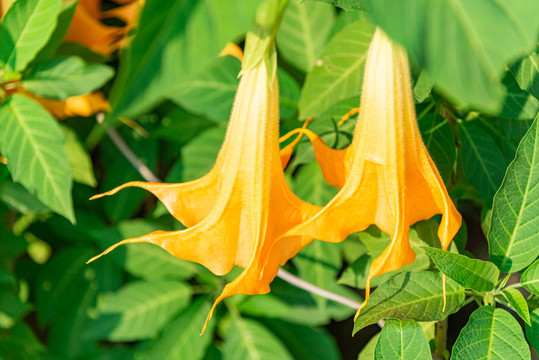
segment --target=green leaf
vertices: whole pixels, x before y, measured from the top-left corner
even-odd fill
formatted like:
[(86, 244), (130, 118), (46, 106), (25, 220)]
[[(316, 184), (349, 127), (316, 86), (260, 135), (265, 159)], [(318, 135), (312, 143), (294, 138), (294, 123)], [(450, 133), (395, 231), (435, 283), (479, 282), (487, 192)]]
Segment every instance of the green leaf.
[(507, 89), (499, 117), (520, 120), (529, 120), (533, 119), (539, 110), (539, 100), (528, 92), (521, 89), (513, 76), (507, 73), (503, 83)]
[(90, 156), (77, 136), (74, 130), (66, 126), (61, 126), (65, 137), (65, 147), (71, 169), (73, 180), (79, 183), (93, 187), (97, 187), (97, 181), (94, 174), (93, 165)]
[(210, 62), (215, 59), (228, 42), (232, 41), (251, 27), (254, 19), (254, 12), (259, 1), (239, 2), (235, 0), (203, 0), (199, 1), (183, 0), (176, 0), (168, 2), (152, 1), (145, 4), (140, 18), (138, 32), (129, 48), (125, 49), (122, 54), (118, 76), (112, 88), (110, 97), (114, 115), (132, 118), (146, 111), (174, 92), (192, 78), (197, 77)]
[(7, 359), (39, 359), (46, 349), (40, 342), (36, 336), (32, 331), (25, 323), (22, 322), (17, 324), (10, 329), (5, 331), (0, 339), (0, 357)]
[(504, 92), (501, 80), (506, 64), (533, 50), (536, 46), (539, 27), (539, 19), (536, 15), (539, 11), (539, 3), (533, 0), (525, 0), (516, 2), (512, 0), (480, 0), (471, 2), (466, 0), (440, 0), (436, 1), (422, 0), (411, 2), (398, 2), (391, 0), (365, 0), (369, 13), (377, 24), (392, 38), (403, 45), (414, 60), (423, 67), (438, 89), (455, 102), (490, 112), (496, 112), (500, 110)]
[(47, 42), (55, 28), (57, 21), (57, 17), (62, 8), (61, 0), (21, 0), (14, 3), (3, 17), (0, 26), (0, 42), (2, 49), (0, 56), (0, 65), (5, 67), (7, 71), (22, 71)]
[(295, 78), (281, 68), (277, 68), (277, 73), (279, 84), (279, 90), (280, 94), (279, 103), (279, 112), (281, 119), (287, 118), (296, 114), (298, 106), (298, 102), (300, 97), (300, 86)]
[(431, 93), (432, 89), (434, 85), (433, 81), (429, 78), (425, 71), (421, 71), (413, 87), (413, 95), (415, 103), (422, 103)]
[(521, 89), (525, 90), (532, 94), (535, 98), (539, 99), (539, 52), (534, 52), (520, 61), (510, 68), (511, 71), (515, 77)]
[(182, 180), (187, 181), (193, 180), (201, 177), (209, 172), (214, 165), (222, 143), (225, 136), (226, 128), (224, 127), (214, 127), (202, 133), (188, 144), (182, 148), (181, 154), (183, 163)]
[(522, 275), (521, 279), (521, 283), (526, 290), (536, 295), (539, 295), (539, 260), (536, 260)]
[(85, 263), (94, 252), (89, 249), (72, 247), (56, 253), (40, 270), (36, 298), (36, 304), (38, 319), (40, 324), (46, 324), (57, 318), (64, 311), (78, 301), (88, 285), (85, 276), (84, 271), (90, 267)]
[(167, 324), (161, 332), (160, 336), (146, 344), (144, 344), (141, 352), (136, 354), (136, 358), (145, 359), (182, 359), (197, 360), (202, 359), (213, 337), (213, 333), (216, 322), (215, 320), (209, 322), (205, 333), (201, 337), (200, 332), (210, 309), (211, 305), (206, 298), (196, 301), (188, 307), (176, 318)]
[(360, 94), (366, 55), (372, 35), (375, 27), (365, 18), (346, 26), (343, 30), (333, 37), (320, 55), (315, 67), (307, 76), (304, 84), (299, 104), (300, 119), (322, 114), (328, 108), (339, 101), (351, 97), (357, 97), (358, 104)]
[(30, 304), (21, 302), (21, 299), (6, 288), (4, 287), (0, 287), (0, 329), (7, 329), (12, 327), (16, 323), (21, 321), (23, 316), (27, 314), (31, 308)]
[(528, 340), (533, 347), (536, 351), (539, 349), (539, 308), (532, 311), (531, 316), (531, 326), (525, 325), (526, 331), (526, 336)]
[(446, 284), (446, 308), (443, 312), (444, 298), (442, 290), (442, 277), (440, 273), (424, 271), (425, 272), (413, 272), (401, 274), (382, 284), (373, 292), (369, 300), (357, 318), (354, 325), (354, 333), (369, 325), (385, 318), (412, 319), (419, 321), (440, 321), (460, 309), (465, 297), (464, 288), (448, 278)]
[(539, 234), (536, 230), (539, 225), (539, 123), (538, 116), (520, 143), (514, 160), (509, 166), (502, 184), (494, 199), (491, 225), (488, 235), (490, 259), (502, 272), (511, 273), (524, 269), (539, 256), (539, 248), (537, 244)]
[(85, 337), (93, 339), (106, 339), (110, 341), (133, 341), (148, 338), (157, 334), (170, 319), (189, 303), (191, 295), (190, 287), (180, 282), (161, 280), (155, 280), (151, 282), (131, 282), (116, 293), (106, 295), (99, 301), (97, 309), (100, 315), (98, 319), (88, 328)]
[(295, 194), (300, 198), (314, 205), (320, 206), (324, 206), (337, 194), (338, 189), (328, 184), (324, 181), (320, 167), (317, 162), (312, 162), (301, 167), (295, 175), (293, 189)]
[(373, 360), (375, 357), (375, 352), (377, 343), (381, 333), (377, 333), (369, 340), (358, 356), (358, 360)]
[(476, 124), (472, 123), (462, 123), (460, 127), (460, 139), (462, 142), (462, 155), (464, 171), (467, 179), (479, 192), (482, 198), (487, 204), (492, 202), (494, 196), (503, 179), (505, 168), (505, 161), (501, 152), (497, 145), (487, 132)]
[(341, 358), (339, 352), (335, 339), (329, 335), (326, 331), (324, 331), (303, 325), (295, 324), (274, 319), (275, 320), (264, 320), (264, 324), (275, 334), (277, 334), (295, 360), (310, 360), (314, 359), (337, 360)]
[(349, 10), (363, 10), (365, 7), (365, 0), (306, 0), (309, 1), (318, 1), (328, 3), (341, 8), (348, 11)]
[(114, 75), (114, 71), (111, 67), (101, 64), (87, 64), (80, 58), (75, 56), (57, 58), (37, 65), (34, 71), (24, 78), (22, 85), (29, 91), (39, 96), (55, 99), (65, 99), (72, 96), (76, 96), (89, 93), (101, 87)]
[(21, 183), (25, 187), (42, 202), (54, 211), (68, 218), (71, 222), (75, 221), (71, 194), (72, 180), (67, 154), (63, 145), (64, 138), (56, 120), (37, 103), (22, 95), (15, 94), (7, 99), (0, 108), (1, 127), (0, 140), (0, 152), (9, 159), (8, 167), (14, 181)]
[(61, 44), (64, 37), (69, 27), (78, 4), (79, 0), (64, 0), (61, 4), (62, 8), (57, 18), (57, 24), (47, 43), (35, 57), (33, 61), (36, 62), (41, 62), (50, 59), (54, 55), (59, 56), (56, 52)]
[(428, 342), (426, 337), (421, 327), (413, 320), (406, 320), (388, 319), (384, 325), (377, 343), (375, 351), (375, 360), (400, 360), (415, 359), (419, 360), (426, 359), (432, 359)]
[(260, 323), (254, 320), (243, 318), (238, 314), (234, 314), (231, 318), (230, 329), (226, 330), (225, 343), (223, 349), (223, 360), (249, 359), (280, 360), (292, 360), (293, 358), (279, 339)]
[(42, 203), (28, 192), (22, 185), (7, 181), (0, 184), (0, 200), (17, 211), (23, 214), (40, 213), (48, 211), (48, 208)]
[(462, 330), (452, 350), (452, 360), (487, 359), (524, 359), (529, 360), (531, 356), (529, 348), (525, 340), (520, 326), (513, 316), (506, 311), (499, 308), (495, 309), (490, 306), (483, 306), (476, 310), (471, 316), (467, 324)]
[(454, 169), (457, 157), (457, 150), (452, 131), (448, 121), (441, 117), (431, 113), (429, 113), (418, 120), (418, 122), (424, 143), (428, 150), (442, 178), (446, 184), (448, 184)]
[(509, 303), (517, 313), (525, 322), (526, 324), (530, 325), (530, 316), (528, 306), (524, 297), (519, 290), (513, 288), (509, 288), (502, 291), (503, 294), (509, 302)]
[(284, 13), (282, 21), (276, 39), (278, 51), (280, 56), (292, 65), (303, 72), (308, 72), (313, 68), (318, 57), (325, 45), (334, 20), (335, 14), (334, 8), (325, 4), (310, 2), (300, 2), (300, 0), (291, 0)]
[(203, 115), (208, 118), (217, 122), (226, 123), (230, 116), (235, 95), (239, 82), (238, 75), (241, 69), (241, 62), (237, 59), (231, 56), (226, 56), (215, 59), (199, 76), (192, 80), (181, 83), (175, 90), (167, 95), (168, 98), (192, 113)]
[(464, 287), (470, 289), (480, 292), (485, 292), (493, 290), (499, 275), (499, 271), (493, 263), (469, 258), (463, 255), (451, 253), (443, 250), (424, 247), (424, 249), (441, 272)]

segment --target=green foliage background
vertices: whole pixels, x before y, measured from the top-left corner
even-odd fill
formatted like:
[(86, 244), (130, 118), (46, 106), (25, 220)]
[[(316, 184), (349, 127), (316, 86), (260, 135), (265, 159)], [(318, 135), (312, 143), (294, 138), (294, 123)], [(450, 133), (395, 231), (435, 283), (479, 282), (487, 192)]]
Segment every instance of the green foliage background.
[[(410, 55), (418, 120), (423, 139), (465, 221), (448, 252), (441, 251), (437, 235), (438, 217), (414, 225), (409, 236), (418, 259), (412, 264), (374, 280), (371, 300), (353, 324), (355, 310), (301, 290), (276, 278), (270, 295), (232, 297), (220, 305), (204, 336), (198, 335), (211, 303), (237, 270), (220, 279), (199, 265), (177, 259), (149, 244), (127, 245), (88, 265), (84, 262), (116, 241), (158, 230), (182, 229), (162, 205), (139, 189), (127, 189), (111, 198), (90, 202), (90, 196), (141, 176), (106, 134), (113, 127), (144, 164), (166, 182), (182, 182), (198, 178), (210, 169), (220, 148), (237, 85), (241, 62), (231, 56), (217, 57), (228, 41), (242, 45), (247, 31), (252, 28), (259, 0), (147, 0), (129, 46), (107, 58), (61, 42), (77, 3), (58, 0), (17, 0), (0, 22), (0, 154), (9, 161), (0, 165), (0, 355), (1, 359), (355, 359), (422, 359), (439, 358), (472, 359), (490, 355), (505, 359), (528, 359), (539, 346), (539, 189), (539, 54), (539, 2), (532, 0), (420, 0), (355, 0), (311, 1), (290, 0), (278, 34), (281, 133), (299, 127), (308, 116), (315, 116), (310, 128), (336, 149), (348, 146), (355, 125), (353, 119), (338, 127), (339, 118), (359, 104), (365, 54), (376, 25), (405, 47)], [(373, 226), (337, 245), (314, 241), (284, 267), (290, 272), (324, 289), (360, 302), (370, 262), (383, 251), (390, 238)], [(60, 123), (31, 98), (7, 91), (15, 81), (34, 94), (59, 100), (101, 89), (112, 104), (101, 125), (92, 118), (70, 118)], [(309, 142), (302, 141), (286, 173), (291, 187), (299, 197), (316, 205), (325, 205), (337, 191), (324, 182)], [(134, 120), (148, 132), (148, 137), (121, 124), (122, 117)], [(441, 274), (447, 276), (445, 312)], [(379, 335), (375, 323), (389, 318)]]

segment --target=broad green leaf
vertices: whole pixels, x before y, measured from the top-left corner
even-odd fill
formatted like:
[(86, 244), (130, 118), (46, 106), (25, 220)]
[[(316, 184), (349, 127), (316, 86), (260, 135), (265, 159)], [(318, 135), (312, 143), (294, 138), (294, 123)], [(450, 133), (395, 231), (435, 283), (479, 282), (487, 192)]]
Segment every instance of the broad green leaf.
[(369, 340), (358, 356), (358, 360), (374, 360), (375, 356), (376, 346), (378, 342), (379, 336), (380, 338), (380, 333), (377, 333)]
[(498, 117), (519, 120), (529, 120), (533, 119), (539, 110), (539, 100), (528, 92), (520, 88), (519, 85), (515, 79), (511, 74), (507, 73), (503, 83), (506, 87), (506, 94), (503, 102), (502, 109)]
[(8, 288), (4, 287), (0, 287), (0, 329), (7, 329), (11, 328), (14, 324), (21, 321), (23, 316), (30, 311), (31, 307), (29, 303), (22, 302), (20, 298), (15, 294), (11, 292)]
[(536, 259), (539, 254), (539, 248), (537, 244), (539, 234), (536, 230), (539, 225), (539, 118), (538, 116), (520, 143), (514, 160), (509, 166), (501, 187), (494, 198), (491, 225), (488, 235), (490, 259), (503, 272), (512, 273), (523, 269)]
[(226, 128), (224, 127), (215, 127), (205, 131), (195, 138), (181, 150), (183, 167), (182, 176), (182, 181), (188, 181), (197, 179), (208, 173), (214, 165), (222, 143), (225, 136)]
[(339, 101), (351, 97), (357, 97), (359, 104), (359, 97), (361, 93), (364, 66), (367, 50), (375, 27), (365, 18), (346, 26), (343, 30), (333, 37), (319, 56), (314, 68), (307, 76), (303, 87), (299, 105), (299, 118), (305, 118), (322, 114), (328, 108)]
[[(110, 140), (107, 139), (101, 143), (101, 155), (105, 170), (104, 180), (102, 181), (100, 190), (104, 192), (129, 181), (144, 181), (141, 175)], [(113, 196), (109, 196), (97, 201), (103, 204), (106, 215), (114, 222), (128, 218), (136, 213), (145, 198), (150, 196), (146, 191), (135, 188), (130, 188), (121, 191)], [(158, 144), (157, 139), (151, 138), (144, 138), (125, 127), (117, 131), (135, 154), (150, 170), (155, 171), (158, 153)], [(151, 132), (152, 129), (151, 123), (144, 127)]]
[(432, 359), (428, 342), (426, 337), (421, 327), (413, 320), (406, 320), (390, 319), (386, 321), (382, 330), (375, 349), (375, 360), (408, 360), (406, 359), (415, 360)]
[(286, 322), (279, 320), (265, 320), (264, 323), (274, 334), (277, 334), (295, 360), (310, 360), (314, 359), (335, 360), (341, 359), (335, 339), (325, 331), (302, 325)]
[(237, 59), (231, 56), (225, 56), (214, 60), (201, 74), (201, 75), (190, 81), (186, 81), (177, 86), (174, 91), (167, 94), (168, 98), (192, 113), (203, 115), (212, 120), (219, 122), (227, 122), (231, 114), (234, 98), (239, 81), (238, 77), (241, 67), (241, 62)]
[[(346, 268), (337, 283), (361, 289), (365, 288), (367, 279), (372, 261), (382, 253), (391, 241), (391, 237), (374, 226), (366, 230), (358, 233), (358, 237), (367, 248), (368, 252), (362, 255)], [(412, 249), (416, 254), (416, 258), (414, 262), (399, 269), (376, 277), (371, 280), (371, 286), (375, 287), (387, 281), (391, 278), (400, 273), (414, 271), (427, 270), (431, 265), (430, 259), (423, 249), (424, 246), (440, 247), (440, 243), (437, 235), (437, 231), (439, 224), (433, 220), (418, 222), (409, 232), (409, 238)]]
[(328, 3), (341, 8), (348, 11), (349, 10), (363, 10), (365, 7), (365, 0), (306, 0), (309, 1), (316, 1)]
[(3, 17), (0, 26), (0, 42), (2, 50), (0, 54), (0, 65), (5, 67), (5, 71), (22, 71), (47, 42), (55, 28), (57, 21), (57, 17), (62, 8), (61, 0), (19, 0), (14, 3)]
[(7, 359), (40, 359), (46, 349), (40, 342), (36, 336), (28, 326), (23, 322), (18, 323), (8, 330), (3, 331), (3, 335), (0, 339), (0, 357)]
[(510, 359), (515, 360), (522, 359), (529, 360), (531, 356), (529, 348), (525, 340), (520, 326), (513, 316), (506, 311), (499, 308), (495, 309), (490, 306), (483, 306), (476, 310), (471, 316), (467, 324), (462, 330), (452, 350), (452, 360), (487, 359), (497, 359), (501, 360)]
[(533, 347), (536, 351), (539, 349), (539, 308), (534, 310), (533, 310), (531, 314), (531, 326), (525, 326), (526, 330), (526, 336), (528, 340)]
[(477, 124), (484, 130), (489, 134), (496, 143), (501, 151), (504, 157), (505, 161), (507, 165), (514, 159), (516, 152), (518, 144), (521, 138), (517, 140), (511, 139), (506, 129), (502, 125), (504, 121), (515, 122), (512, 120), (495, 119), (480, 117)]
[(123, 51), (118, 76), (112, 88), (110, 97), (114, 115), (126, 117), (134, 117), (146, 111), (174, 92), (192, 78), (199, 76), (201, 72), (220, 52), (228, 42), (233, 41), (252, 26), (254, 19), (254, 12), (259, 1), (239, 2), (235, 0), (176, 0), (167, 2), (159, 1), (150, 1), (144, 6), (139, 23), (138, 31), (130, 47)]
[[(64, 37), (69, 27), (79, 1), (77, 0), (66, 0), (62, 1), (62, 7), (57, 19), (57, 24), (47, 43), (35, 57), (33, 61), (36, 62), (41, 62), (50, 59), (56, 52), (61, 44)], [(70, 53), (71, 56), (74, 53)]]
[(279, 339), (265, 327), (260, 323), (254, 320), (243, 318), (238, 314), (231, 316), (230, 329), (226, 331), (225, 341), (223, 349), (223, 360), (249, 359), (280, 360), (292, 360), (293, 358)]
[(481, 128), (477, 124), (471, 123), (463, 123), (460, 127), (460, 139), (462, 143), (462, 156), (464, 171), (467, 179), (479, 192), (482, 198), (487, 204), (491, 203), (494, 196), (503, 179), (505, 168), (505, 161), (501, 152), (494, 140)]
[(0, 138), (0, 153), (9, 159), (8, 166), (13, 180), (20, 183), (52, 210), (64, 216), (73, 222), (75, 221), (71, 194), (72, 178), (67, 154), (63, 145), (64, 139), (56, 120), (38, 104), (32, 100), (22, 95), (15, 94), (4, 101), (0, 109), (1, 127)]
[(534, 0), (515, 1), (511, 0), (478, 0), (474, 1), (460, 0), (422, 0), (411, 2), (399, 2), (392, 0), (365, 0), (367, 9), (376, 24), (382, 28), (391, 38), (404, 45), (413, 60), (423, 67), (438, 89), (455, 102), (490, 112), (496, 112), (500, 110), (504, 92), (501, 80), (506, 64), (533, 50), (536, 46), (539, 27), (539, 3)]
[(74, 303), (78, 303), (88, 285), (84, 272), (91, 267), (85, 264), (94, 251), (86, 248), (76, 248), (72, 247), (56, 253), (45, 265), (40, 268), (36, 298), (36, 304), (38, 319), (41, 325), (46, 324), (57, 318), (66, 309), (71, 307)]
[(244, 314), (259, 317), (284, 320), (290, 322), (312, 326), (322, 326), (326, 324), (336, 315), (346, 315), (348, 318), (354, 310), (345, 308), (343, 310), (343, 305), (330, 301), (329, 300), (324, 308), (321, 307), (319, 299), (305, 290), (296, 287), (276, 278), (271, 284), (271, 292), (263, 296), (249, 296), (238, 305), (238, 309)]
[(468, 258), (467, 256), (452, 253), (438, 249), (425, 247), (424, 249), (441, 272), (464, 287), (470, 289), (480, 292), (485, 292), (493, 290), (499, 276), (499, 271), (494, 264), (485, 261)]
[(539, 295), (539, 260), (536, 260), (522, 275), (521, 279), (521, 283), (526, 290), (536, 295)]
[(421, 71), (413, 87), (413, 95), (415, 103), (422, 103), (431, 93), (432, 89), (434, 85), (433, 81), (429, 78), (425, 71)]
[(203, 336), (199, 334), (210, 309), (211, 305), (205, 298), (196, 301), (188, 307), (176, 318), (167, 324), (163, 329), (160, 336), (146, 344), (143, 345), (143, 350), (135, 355), (135, 359), (182, 359), (197, 360), (202, 359), (213, 337), (213, 333), (216, 321), (210, 321)]
[(455, 166), (457, 155), (457, 150), (453, 135), (448, 121), (441, 117), (431, 113), (429, 113), (421, 118), (418, 122), (421, 132), (423, 140), (442, 178), (446, 184), (448, 184)]
[(521, 292), (519, 290), (512, 288), (506, 289), (502, 292), (505, 297), (509, 302), (509, 303), (521, 318), (524, 320), (526, 324), (530, 325), (530, 318), (529, 309), (525, 299)]
[(175, 146), (181, 145), (182, 146), (189, 142), (202, 132), (207, 130), (215, 125), (215, 123), (203, 117), (186, 112), (183, 108), (177, 106), (165, 113), (161, 120), (160, 126), (152, 132), (152, 136), (159, 138), (163, 138), (174, 143)]
[(63, 355), (68, 358), (72, 358), (82, 357), (98, 348), (94, 340), (83, 339), (82, 335), (85, 328), (90, 322), (89, 312), (95, 305), (95, 301), (98, 288), (92, 284), (88, 283), (85, 289), (81, 289), (83, 293), (79, 301), (64, 309), (54, 320), (51, 326), (48, 338), (48, 346), (52, 352)]
[(298, 106), (300, 95), (300, 87), (297, 80), (287, 72), (280, 68), (277, 68), (277, 73), (279, 84), (279, 90), (280, 94), (279, 103), (279, 114), (281, 119), (287, 118), (296, 114)]
[(390, 280), (380, 285), (372, 294), (366, 305), (361, 311), (354, 324), (354, 333), (369, 325), (385, 318), (412, 319), (419, 321), (440, 321), (460, 309), (465, 297), (464, 288), (448, 278), (446, 284), (446, 306), (443, 312), (444, 300), (442, 289), (442, 277), (440, 273), (425, 271), (399, 274)]
[[(176, 258), (158, 246), (151, 244), (128, 244), (117, 249), (108, 255), (114, 263), (132, 275), (143, 279), (152, 280), (156, 279), (173, 278), (182, 279), (191, 277), (196, 268), (196, 264)], [(141, 236), (157, 230), (168, 230), (154, 224), (146, 220), (137, 219), (135, 220), (129, 220), (120, 222), (115, 230), (97, 231), (91, 232), (92, 237), (100, 243), (104, 249), (124, 239)]]
[(114, 70), (109, 66), (102, 64), (87, 64), (80, 58), (75, 56), (57, 58), (37, 65), (34, 71), (24, 78), (22, 85), (29, 91), (39, 96), (56, 99), (65, 99), (72, 96), (76, 96), (89, 93), (103, 86), (114, 74)]
[(534, 52), (520, 61), (518, 63), (511, 67), (511, 71), (514, 75), (521, 89), (525, 90), (532, 94), (535, 98), (539, 99), (539, 52)]
[(301, 167), (295, 175), (293, 189), (295, 194), (303, 200), (318, 206), (324, 206), (335, 196), (338, 191), (338, 189), (327, 184), (324, 180), (318, 163), (312, 162)]
[(85, 337), (95, 339), (106, 339), (110, 341), (131, 341), (149, 338), (157, 334), (169, 320), (190, 302), (191, 290), (187, 285), (179, 282), (164, 280), (155, 280), (151, 282), (131, 282), (119, 291), (115, 293), (105, 295), (98, 303), (97, 309), (100, 315), (87, 330)]
[(335, 15), (334, 8), (328, 5), (314, 2), (303, 2), (299, 0), (292, 0), (289, 3), (284, 14), (276, 39), (279, 55), (288, 62), (303, 72), (307, 73), (312, 69), (319, 55), (326, 43)]
[(48, 211), (47, 207), (27, 191), (22, 185), (7, 181), (0, 184), (0, 200), (17, 211), (23, 214), (40, 213)]
[(78, 138), (74, 130), (66, 126), (61, 126), (65, 137), (65, 147), (70, 165), (73, 178), (73, 181), (93, 187), (97, 186), (97, 181), (94, 174), (93, 165), (90, 156)]

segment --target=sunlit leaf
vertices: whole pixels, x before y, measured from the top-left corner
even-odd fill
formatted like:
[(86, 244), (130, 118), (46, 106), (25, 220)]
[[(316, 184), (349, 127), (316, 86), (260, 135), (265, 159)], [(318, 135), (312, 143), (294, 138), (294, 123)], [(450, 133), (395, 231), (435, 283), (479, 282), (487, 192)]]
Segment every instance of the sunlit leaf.
[(428, 342), (426, 337), (421, 327), (413, 320), (404, 320), (388, 319), (385, 323), (377, 343), (375, 350), (375, 360), (415, 360), (432, 359)]

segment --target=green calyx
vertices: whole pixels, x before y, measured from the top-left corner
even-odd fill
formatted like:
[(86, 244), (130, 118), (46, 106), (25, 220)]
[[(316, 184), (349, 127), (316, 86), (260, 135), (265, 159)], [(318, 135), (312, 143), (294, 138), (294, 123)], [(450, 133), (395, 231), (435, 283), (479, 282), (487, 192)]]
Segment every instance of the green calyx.
[(253, 30), (247, 33), (244, 55), (244, 60), (242, 66), (242, 73), (254, 67), (261, 61), (265, 61), (270, 82), (272, 85), (274, 76), (276, 76), (277, 64), (277, 58), (275, 46), (275, 37), (281, 22), (284, 11), (288, 3), (288, 0), (267, 0), (257, 8), (256, 23)]

